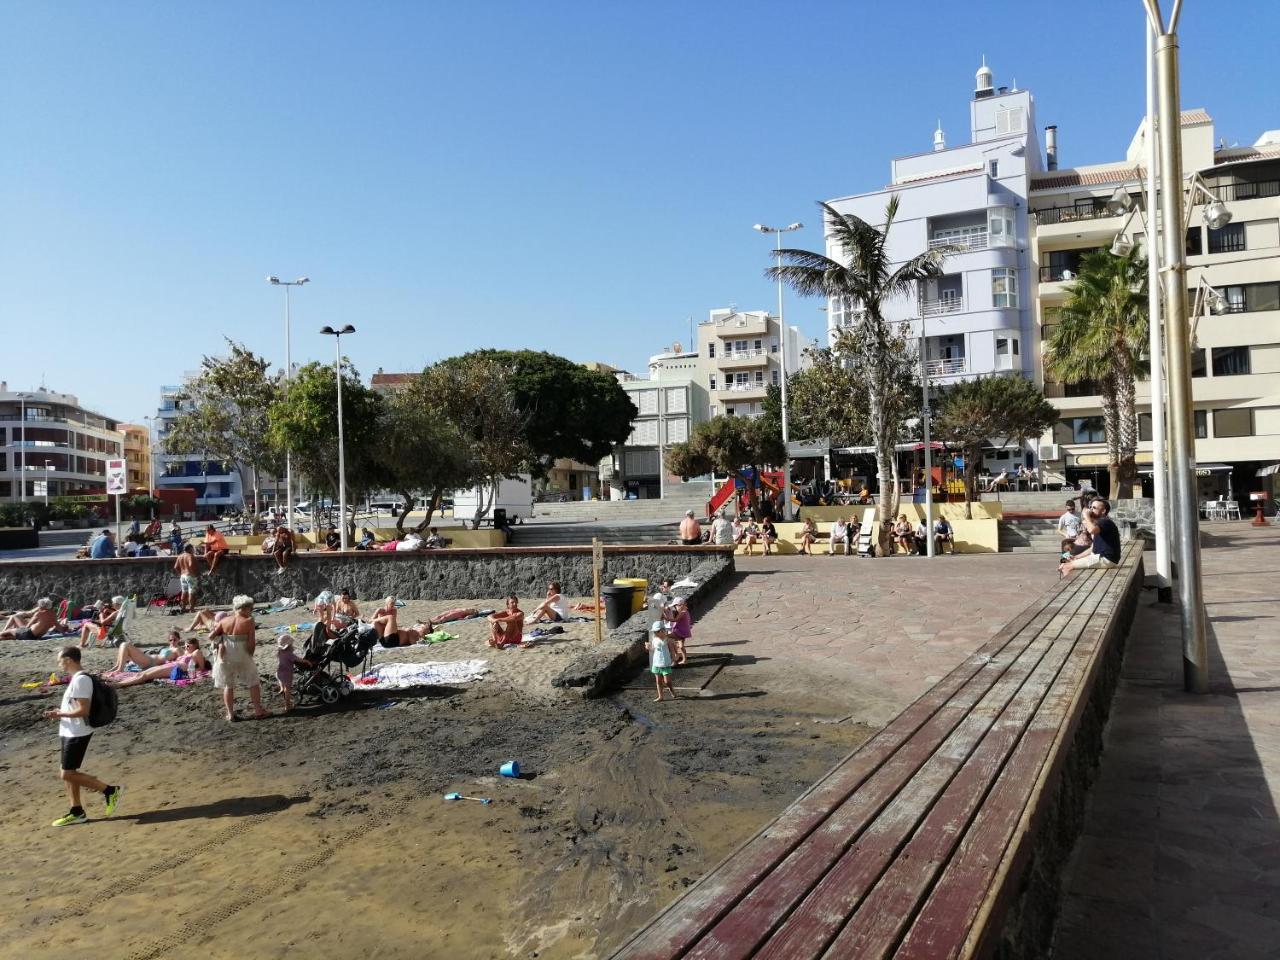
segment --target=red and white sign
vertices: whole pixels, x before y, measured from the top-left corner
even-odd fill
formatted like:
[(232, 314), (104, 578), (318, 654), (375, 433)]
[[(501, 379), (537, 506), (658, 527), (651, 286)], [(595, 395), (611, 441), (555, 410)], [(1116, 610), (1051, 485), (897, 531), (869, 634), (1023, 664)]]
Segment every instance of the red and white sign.
[(107, 494), (122, 495), (127, 493), (127, 484), (126, 463), (125, 459), (108, 459), (106, 463), (106, 490)]

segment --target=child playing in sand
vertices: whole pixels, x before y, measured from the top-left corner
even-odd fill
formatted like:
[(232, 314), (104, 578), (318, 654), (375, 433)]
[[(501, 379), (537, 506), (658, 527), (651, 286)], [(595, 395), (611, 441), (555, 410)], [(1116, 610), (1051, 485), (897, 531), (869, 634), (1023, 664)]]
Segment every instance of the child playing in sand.
[(292, 639), (286, 635), (281, 637), (278, 641), (277, 655), (278, 659), (276, 675), (280, 691), (284, 699), (286, 712), (291, 711), (293, 706), (292, 689), (294, 666), (300, 664), (305, 667), (311, 667), (310, 663), (306, 660), (297, 656), (292, 647)]
[(670, 692), (673, 700), (678, 698), (672, 687), (670, 677), (672, 670), (672, 654), (668, 645), (669, 635), (666, 621), (655, 621), (652, 626), (648, 646), (650, 657), (650, 669), (654, 676), (658, 695), (653, 702), (659, 702), (663, 699), (664, 689)]

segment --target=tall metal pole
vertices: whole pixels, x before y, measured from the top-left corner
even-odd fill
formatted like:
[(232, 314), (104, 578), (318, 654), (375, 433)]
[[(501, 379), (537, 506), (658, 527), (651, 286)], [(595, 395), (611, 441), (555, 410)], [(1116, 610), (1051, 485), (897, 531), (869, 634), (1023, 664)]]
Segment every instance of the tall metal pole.
[(340, 550), (347, 551), (348, 545), (346, 504), (345, 460), (343, 413), (340, 332), (335, 337), (335, 347), (336, 351), (335, 370), (337, 378), (338, 447), (339, 461), (339, 498), (340, 520)]
[[(287, 394), (292, 375), (291, 350), (290, 283), (283, 284), (285, 292), (285, 347), (286, 351), (285, 368), (286, 394)], [(294, 490), (291, 461), (291, 453), (286, 449), (286, 514), (285, 525), (292, 529), (294, 522)]]
[(920, 366), (923, 398), (922, 409), (922, 436), (924, 448), (925, 478), (925, 518), (927, 557), (932, 559), (935, 555), (935, 543), (933, 535), (932, 463), (931, 446), (931, 418), (929, 390), (929, 381), (926, 357), (927, 342), (926, 329), (926, 317), (921, 310)]
[(1169, 604), (1172, 600), (1172, 578), (1170, 548), (1168, 469), (1166, 447), (1164, 353), (1161, 327), (1160, 252), (1155, 213), (1158, 203), (1157, 181), (1159, 168), (1156, 135), (1159, 115), (1156, 106), (1155, 49), (1156, 31), (1148, 24), (1146, 35), (1146, 161), (1148, 170), (1146, 182), (1146, 248), (1148, 257), (1149, 339), (1152, 436), (1152, 455), (1156, 579), (1158, 601)]
[[(784, 319), (783, 310), (784, 297), (782, 279), (777, 280), (778, 318), (780, 342), (781, 386), (781, 426), (784, 449), (784, 466), (782, 515), (784, 520), (791, 520), (791, 459), (786, 447), (789, 442), (788, 403), (787, 330)], [(776, 263), (781, 266), (782, 232), (780, 228), (776, 233)]]
[(1156, 48), (1156, 61), (1159, 116), (1164, 119), (1159, 132), (1159, 163), (1163, 188), (1159, 193), (1163, 227), (1165, 304), (1168, 340), (1169, 458), (1172, 497), (1170, 515), (1173, 529), (1177, 530), (1178, 587), (1183, 645), (1184, 688), (1191, 692), (1208, 693), (1207, 635), (1203, 602), (1198, 513), (1195, 494), (1195, 458), (1189, 338), (1185, 282), (1186, 269), (1184, 239), (1179, 73), (1176, 19), (1182, 0), (1176, 0), (1168, 31), (1155, 19), (1159, 9), (1153, 0), (1146, 1), (1153, 28), (1160, 30)]
[(48, 508), (49, 502), (49, 492), (51, 461), (46, 460), (44, 465), (45, 475), (46, 473), (44, 496), (44, 505)]
[(664, 460), (664, 389), (659, 382), (657, 389), (657, 407), (658, 419), (657, 428), (658, 462), (660, 499), (665, 499), (665, 480), (666, 474)]
[(26, 444), (25, 433), (26, 429), (25, 408), (25, 395), (21, 395), (20, 400), (20, 424), (21, 428), (19, 458), (19, 502), (25, 502), (26, 466), (25, 456)]

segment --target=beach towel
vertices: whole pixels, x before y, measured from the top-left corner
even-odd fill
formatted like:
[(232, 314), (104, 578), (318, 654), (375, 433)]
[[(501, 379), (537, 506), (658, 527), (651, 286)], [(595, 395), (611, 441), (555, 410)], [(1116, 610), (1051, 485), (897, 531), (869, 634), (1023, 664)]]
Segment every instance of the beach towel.
[(420, 642), (423, 644), (431, 644), (447, 642), (449, 640), (455, 639), (455, 636), (443, 630), (436, 630), (424, 636)]
[(685, 588), (692, 589), (697, 587), (698, 583), (687, 577), (673, 584), (672, 589), (681, 588)]
[(303, 606), (301, 599), (282, 597), (267, 606), (255, 609), (255, 614), (262, 615), (273, 614), (283, 612)]
[(488, 671), (487, 660), (475, 659), (453, 662), (393, 663), (378, 664), (359, 676), (353, 677), (353, 681), (357, 686), (383, 690), (396, 690), (422, 686), (447, 685), (477, 681)]
[(315, 626), (315, 622), (305, 622), (296, 624), (285, 624), (274, 627), (273, 632), (277, 634), (292, 633), (311, 633)]
[[(211, 676), (211, 671), (198, 671), (194, 677), (187, 677), (176, 681), (167, 677), (163, 677), (150, 682), (161, 683), (178, 686), (188, 686), (206, 679)], [(127, 671), (104, 671), (99, 675), (105, 679), (116, 681), (130, 679), (138, 670)]]

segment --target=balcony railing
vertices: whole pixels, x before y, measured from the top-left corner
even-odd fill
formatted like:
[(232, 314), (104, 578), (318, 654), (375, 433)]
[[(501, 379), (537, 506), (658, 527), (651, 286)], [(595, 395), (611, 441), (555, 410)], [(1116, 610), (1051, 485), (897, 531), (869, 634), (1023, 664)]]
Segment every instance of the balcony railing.
[(746, 383), (739, 383), (727, 384), (722, 387), (722, 391), (733, 392), (740, 392), (763, 391), (766, 389), (766, 384), (762, 382), (748, 382)]
[(937, 299), (922, 299), (919, 305), (922, 316), (928, 317), (963, 312), (964, 308), (964, 298), (959, 296), (945, 297)]
[(1276, 197), (1280, 195), (1280, 180), (1268, 180), (1259, 182), (1227, 184), (1219, 186), (1211, 187), (1212, 192), (1225, 202), (1231, 202), (1252, 199)]
[[(1078, 267), (1067, 265), (1050, 265), (1040, 267), (1040, 282), (1044, 283), (1051, 282), (1072, 281), (1078, 271)], [(1071, 278), (1063, 275), (1067, 273), (1071, 273)]]
[(1106, 199), (1099, 198), (1094, 202), (1075, 205), (1050, 207), (1030, 211), (1040, 225), (1058, 224), (1109, 218), (1117, 215), (1109, 212)]
[(989, 233), (984, 232), (949, 238), (942, 237), (930, 239), (928, 243), (928, 249), (937, 249), (945, 247), (951, 247), (963, 250), (983, 250), (989, 247)]
[(725, 361), (756, 358), (768, 356), (768, 351), (763, 348), (756, 349), (741, 350), (725, 351), (721, 357), (721, 361)]
[(925, 364), (927, 375), (931, 377), (950, 376), (965, 373), (967, 368), (966, 357), (927, 360)]

